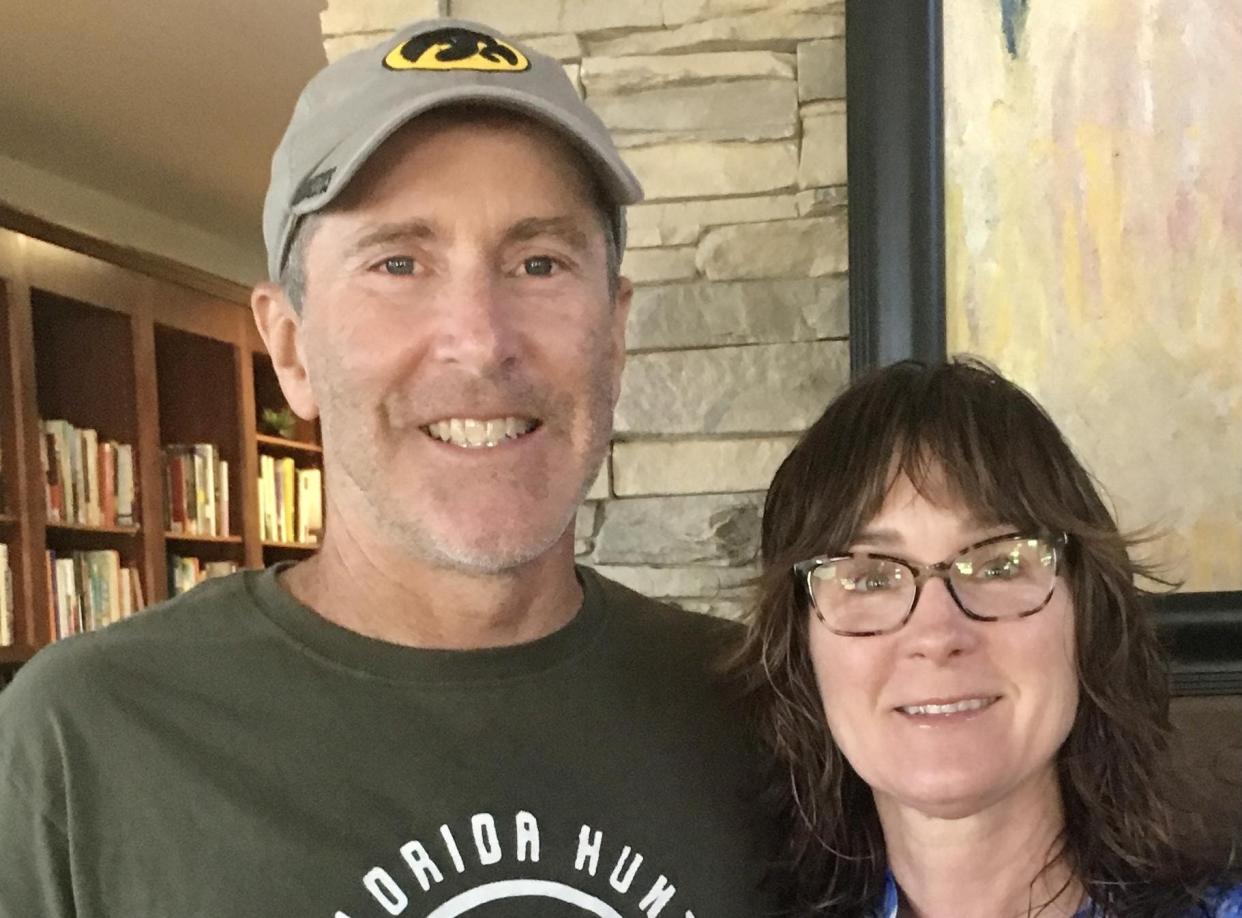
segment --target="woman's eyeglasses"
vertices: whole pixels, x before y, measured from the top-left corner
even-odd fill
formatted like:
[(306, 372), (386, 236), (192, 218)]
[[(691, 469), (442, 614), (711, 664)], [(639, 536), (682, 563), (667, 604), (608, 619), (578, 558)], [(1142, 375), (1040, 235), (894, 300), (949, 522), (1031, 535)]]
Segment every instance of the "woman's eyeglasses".
[(899, 557), (867, 552), (820, 556), (795, 564), (793, 570), (805, 589), (818, 618), (834, 633), (849, 636), (883, 635), (898, 630), (910, 619), (925, 581), (936, 576), (944, 580), (951, 597), (964, 614), (973, 620), (988, 621), (1022, 618), (1042, 610), (1050, 601), (1068, 536), (1007, 533), (972, 544), (945, 561), (922, 567)]

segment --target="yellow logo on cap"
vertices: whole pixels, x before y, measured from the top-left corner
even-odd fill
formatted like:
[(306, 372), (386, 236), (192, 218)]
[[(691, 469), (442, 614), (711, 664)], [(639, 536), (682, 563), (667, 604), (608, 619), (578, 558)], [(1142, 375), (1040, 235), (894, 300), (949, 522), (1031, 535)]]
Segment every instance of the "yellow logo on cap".
[(415, 35), (388, 53), (384, 59), (384, 65), (391, 70), (423, 70), (444, 71), (449, 70), (504, 71), (514, 72), (529, 70), (530, 62), (521, 51), (499, 38), (463, 28), (454, 27), (435, 30)]

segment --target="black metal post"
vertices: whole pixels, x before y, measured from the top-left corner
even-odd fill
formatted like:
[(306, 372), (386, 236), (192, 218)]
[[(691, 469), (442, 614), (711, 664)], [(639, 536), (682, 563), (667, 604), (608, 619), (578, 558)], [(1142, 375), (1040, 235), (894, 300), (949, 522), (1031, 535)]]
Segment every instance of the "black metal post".
[(854, 374), (904, 358), (938, 361), (945, 357), (945, 300), (943, 118), (943, 25), (941, 0), (846, 0), (846, 28), (849, 186), (851, 363)]

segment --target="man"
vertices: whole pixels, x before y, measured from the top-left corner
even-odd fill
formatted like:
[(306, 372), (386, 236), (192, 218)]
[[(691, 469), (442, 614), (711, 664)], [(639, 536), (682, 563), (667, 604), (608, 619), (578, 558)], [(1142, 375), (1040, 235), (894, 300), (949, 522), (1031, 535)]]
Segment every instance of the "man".
[(621, 372), (630, 284), (618, 275), (626, 204), (640, 199), (639, 186), (556, 62), (474, 23), (435, 20), (332, 64), (307, 86), (276, 156), (263, 219), (272, 281), (256, 288), (251, 304), (291, 407), (301, 416), (321, 418), (328, 513), (323, 548), (311, 561), (210, 583), (142, 617), (49, 648), (0, 697), (0, 916), (212, 916), (320, 916), (324, 918), (558, 916), (763, 916), (772, 904), (759, 892), (765, 837), (749, 801), (752, 750), (710, 669), (722, 625), (650, 602), (573, 564), (573, 516), (605, 453)]

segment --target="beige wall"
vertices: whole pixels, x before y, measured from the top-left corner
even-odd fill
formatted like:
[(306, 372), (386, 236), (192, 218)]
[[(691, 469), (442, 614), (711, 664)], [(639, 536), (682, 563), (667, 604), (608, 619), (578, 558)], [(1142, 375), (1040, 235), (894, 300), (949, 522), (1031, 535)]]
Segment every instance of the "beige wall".
[(0, 200), (10, 207), (57, 225), (121, 246), (164, 257), (245, 285), (252, 284), (267, 274), (262, 253), (137, 206), (116, 197), (0, 155)]
[(843, 3), (820, 0), (439, 0), (331, 0), (322, 20), (329, 58), (372, 44), (408, 21), (441, 12), (490, 24), (557, 57), (611, 130), (647, 191), (648, 201), (629, 210), (629, 248), (622, 269), (638, 285), (629, 328), (629, 357), (610, 458), (578, 520), (579, 558), (644, 592), (730, 616), (740, 609), (739, 587), (754, 570), (762, 493), (797, 434), (813, 420), (848, 377)]

